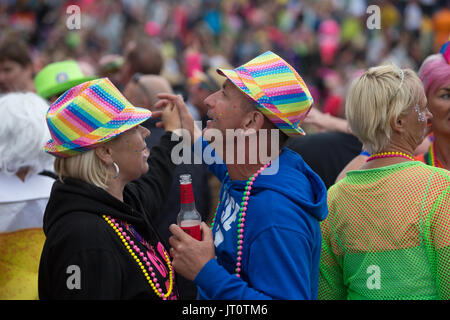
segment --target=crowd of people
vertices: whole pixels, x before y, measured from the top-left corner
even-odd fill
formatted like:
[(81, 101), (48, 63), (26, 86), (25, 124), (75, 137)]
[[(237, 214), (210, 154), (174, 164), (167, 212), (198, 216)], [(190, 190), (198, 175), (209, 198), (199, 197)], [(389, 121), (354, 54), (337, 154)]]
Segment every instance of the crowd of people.
[[(450, 299), (450, 48), (450, 6), (447, 0), (388, 1), (342, 0), (314, 1), (202, 0), (174, 1), (56, 1), (9, 1), (0, 3), (0, 138), (0, 299), (363, 299)], [(202, 217), (202, 241), (193, 240), (175, 224), (180, 207), (179, 174), (188, 173), (192, 176), (195, 204)], [(189, 161), (175, 166), (173, 152), (181, 141), (193, 150)], [(374, 11), (366, 10), (371, 4), (380, 9), (379, 26), (372, 29), (367, 23)], [(222, 134), (222, 145), (210, 137), (213, 132)], [(226, 135), (227, 130), (243, 132), (243, 137)], [(261, 157), (261, 145), (269, 146), (270, 153)], [(220, 161), (204, 161), (205, 153)], [(235, 161), (243, 153), (245, 162)]]
[[(284, 0), (270, 1), (244, 0), (220, 1), (212, 0), (168, 1), (153, 0), (145, 1), (83, 1), (7, 1), (0, 4), (0, 26), (2, 30), (0, 41), (10, 36), (25, 39), (30, 46), (33, 68), (35, 74), (49, 63), (71, 59), (76, 60), (86, 74), (107, 75), (140, 37), (155, 39), (162, 50), (164, 64), (161, 71), (180, 91), (186, 91), (186, 80), (205, 65), (218, 65), (226, 61), (232, 65), (241, 65), (259, 53), (271, 50), (280, 54), (295, 68), (302, 71), (317, 105), (330, 114), (343, 116), (343, 102), (349, 82), (359, 70), (391, 60), (397, 65), (417, 70), (425, 57), (437, 52), (448, 36), (450, 11), (447, 0), (399, 1), (334, 0), (316, 1), (292, 1)], [(368, 29), (367, 22), (371, 11), (366, 10), (370, 4), (380, 7), (380, 24), (378, 29)], [(73, 13), (66, 8), (72, 4), (78, 5), (80, 16), (80, 29), (67, 29)], [(148, 71), (157, 70), (154, 66), (147, 66)]]

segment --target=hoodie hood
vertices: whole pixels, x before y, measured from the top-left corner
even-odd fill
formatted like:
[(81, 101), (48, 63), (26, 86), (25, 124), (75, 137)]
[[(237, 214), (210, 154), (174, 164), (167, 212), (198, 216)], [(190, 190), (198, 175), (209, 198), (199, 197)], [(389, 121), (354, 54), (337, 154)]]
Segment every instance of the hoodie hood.
[[(252, 194), (256, 194), (260, 191), (270, 189), (284, 195), (317, 219), (319, 222), (326, 218), (328, 212), (327, 203), (327, 193), (325, 185), (318, 175), (305, 163), (299, 154), (287, 148), (283, 148), (282, 152), (278, 158), (272, 162), (270, 166), (259, 175), (252, 186)], [(231, 181), (235, 188), (243, 192), (247, 181)]]
[(58, 180), (53, 185), (50, 197), (44, 214), (43, 229), (46, 236), (52, 227), (58, 220), (67, 215), (73, 213), (83, 213), (94, 214), (100, 216), (104, 214), (129, 222), (138, 228), (145, 228), (146, 223), (142, 216), (137, 213), (135, 209), (126, 203), (125, 191), (124, 198), (125, 203), (117, 199), (104, 190), (91, 184), (85, 182), (78, 179), (70, 178), (65, 178), (64, 183)]

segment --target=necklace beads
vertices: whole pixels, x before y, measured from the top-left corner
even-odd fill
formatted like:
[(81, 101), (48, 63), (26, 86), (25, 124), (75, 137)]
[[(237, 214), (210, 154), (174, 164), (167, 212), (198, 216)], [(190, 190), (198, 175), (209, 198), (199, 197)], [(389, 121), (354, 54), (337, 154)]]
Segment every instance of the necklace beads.
[[(165, 300), (170, 296), (173, 290), (173, 283), (174, 275), (172, 267), (167, 252), (163, 249), (164, 258), (167, 264), (169, 271), (169, 288), (166, 294), (163, 294), (161, 286), (159, 283), (153, 268), (145, 255), (139, 248), (131, 239), (119, 224), (113, 219), (110, 216), (102, 215), (103, 219), (111, 226), (121, 240), (125, 247), (132, 257), (136, 262), (143, 273), (149, 284), (157, 296)], [(139, 259), (142, 258), (143, 262)]]
[[(248, 202), (250, 198), (252, 187), (256, 179), (261, 173), (264, 170), (269, 166), (270, 166), (270, 162), (263, 166), (247, 180), (245, 188), (243, 193), (241, 205), (239, 213), (237, 228), (237, 253), (235, 269), (235, 274), (237, 277), (241, 277), (242, 257), (243, 253), (244, 235), (244, 230), (247, 212)], [(213, 228), (220, 203), (219, 201), (212, 223), (211, 228)]]
[(366, 161), (367, 162), (377, 159), (383, 158), (400, 157), (405, 158), (411, 161), (414, 161), (414, 158), (411, 156), (405, 153), (401, 152), (383, 152), (381, 153), (377, 153), (370, 156)]

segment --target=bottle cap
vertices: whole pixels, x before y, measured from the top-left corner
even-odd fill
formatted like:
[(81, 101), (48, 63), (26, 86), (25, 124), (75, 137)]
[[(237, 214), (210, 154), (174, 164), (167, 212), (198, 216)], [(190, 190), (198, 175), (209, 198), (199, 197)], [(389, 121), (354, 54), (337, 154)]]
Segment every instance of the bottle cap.
[(180, 176), (180, 184), (187, 184), (192, 183), (191, 175), (189, 174), (183, 174), (181, 175)]

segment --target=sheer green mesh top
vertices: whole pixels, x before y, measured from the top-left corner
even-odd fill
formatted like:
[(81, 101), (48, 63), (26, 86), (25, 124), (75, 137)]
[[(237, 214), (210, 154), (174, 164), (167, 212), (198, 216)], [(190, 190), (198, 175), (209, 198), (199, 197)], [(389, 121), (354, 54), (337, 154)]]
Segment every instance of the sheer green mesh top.
[(450, 299), (450, 171), (433, 167), (414, 161), (373, 169), (352, 171), (347, 173), (346, 177), (329, 189), (328, 196), (329, 215), (321, 225), (323, 239), (321, 256), (318, 299)]

